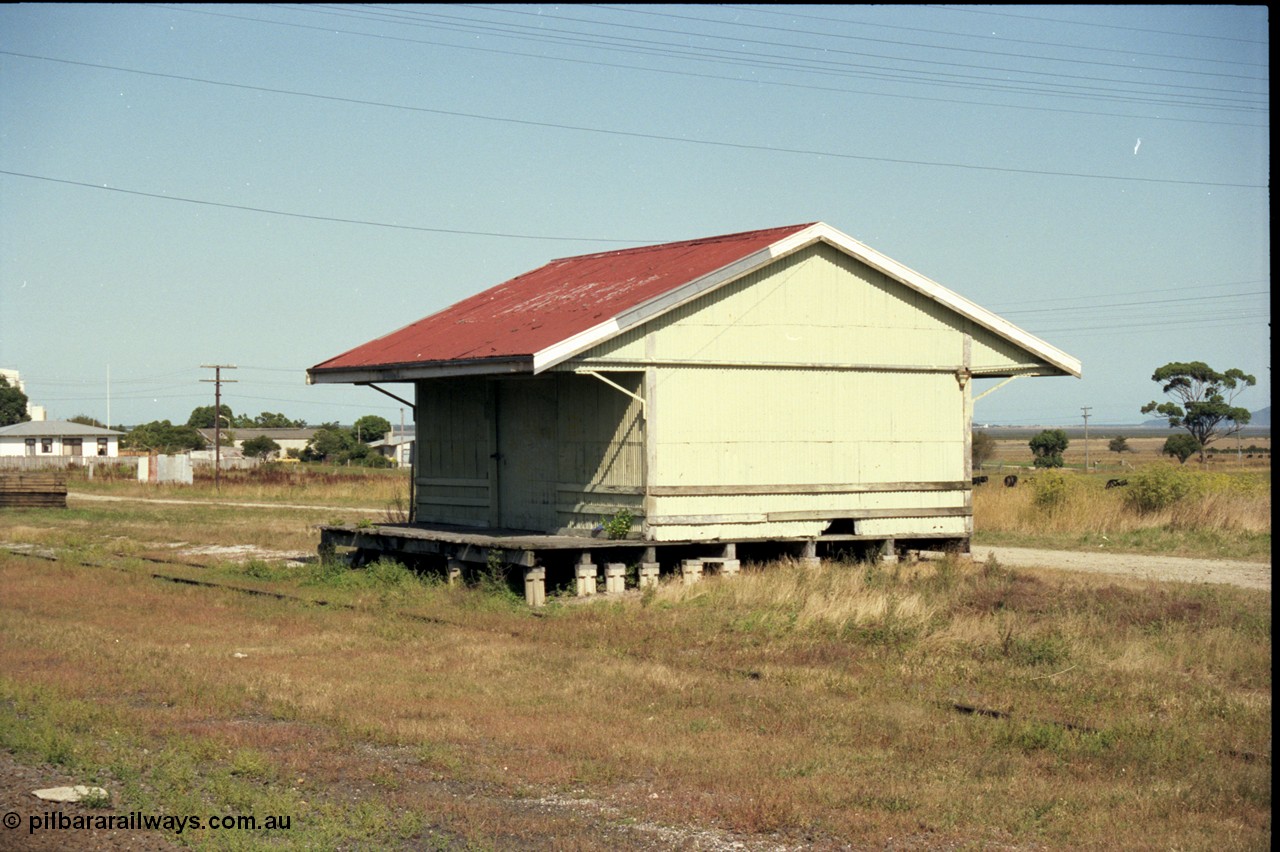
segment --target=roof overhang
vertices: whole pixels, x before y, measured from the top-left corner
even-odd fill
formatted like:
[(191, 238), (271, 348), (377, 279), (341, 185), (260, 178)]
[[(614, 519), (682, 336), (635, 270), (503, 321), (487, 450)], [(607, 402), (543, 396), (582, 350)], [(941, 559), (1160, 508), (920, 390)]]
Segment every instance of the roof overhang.
[(368, 367), (323, 369), (313, 368), (307, 370), (307, 384), (351, 383), (356, 384), (377, 382), (381, 383), (410, 382), (427, 379), (466, 376), (482, 376), (527, 373), (534, 372), (532, 356), (522, 356), (517, 358), (497, 358), (381, 365)]

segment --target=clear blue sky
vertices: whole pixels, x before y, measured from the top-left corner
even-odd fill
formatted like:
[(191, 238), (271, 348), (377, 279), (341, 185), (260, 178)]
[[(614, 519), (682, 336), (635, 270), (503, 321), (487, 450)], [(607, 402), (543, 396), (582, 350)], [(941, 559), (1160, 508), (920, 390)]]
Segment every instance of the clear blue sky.
[(1198, 360), (1255, 374), (1259, 384), (1237, 400), (1254, 411), (1270, 404), (1269, 42), (1266, 6), (287, 6), (33, 5), (0, 6), (0, 367), (20, 370), (30, 398), (58, 419), (83, 414), (118, 423), (186, 419), (193, 407), (213, 403), (212, 364), (236, 364), (223, 398), (237, 413), (280, 412), (315, 423), (379, 414), (398, 424), (401, 406), (369, 388), (305, 385), (306, 368), (559, 256), (819, 220), (826, 222), (1082, 359), (1085, 377), (1016, 380), (976, 404), (978, 423), (1067, 425), (1138, 423), (1140, 405), (1160, 396), (1150, 373), (1168, 361)]

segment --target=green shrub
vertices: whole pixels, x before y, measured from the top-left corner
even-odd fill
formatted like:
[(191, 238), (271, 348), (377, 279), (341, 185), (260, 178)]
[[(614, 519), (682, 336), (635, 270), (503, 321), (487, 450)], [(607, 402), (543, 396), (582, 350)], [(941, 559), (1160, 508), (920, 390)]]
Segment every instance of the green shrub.
[(1034, 495), (1033, 500), (1036, 506), (1049, 511), (1055, 510), (1065, 506), (1076, 489), (1078, 483), (1062, 471), (1055, 469), (1049, 469), (1037, 474), (1034, 481)]
[(1188, 458), (1203, 449), (1201, 443), (1193, 436), (1189, 434), (1179, 434), (1168, 437), (1162, 449), (1162, 454), (1177, 458), (1180, 463), (1185, 463)]
[(1029, 444), (1034, 456), (1033, 464), (1036, 468), (1045, 469), (1061, 468), (1064, 463), (1062, 454), (1069, 445), (1069, 440), (1065, 432), (1060, 429), (1043, 431), (1031, 439)]
[(985, 463), (994, 456), (997, 446), (996, 439), (987, 432), (975, 430), (972, 434), (971, 445), (972, 469), (976, 472), (980, 471)]
[(620, 509), (614, 516), (601, 519), (601, 527), (607, 538), (611, 540), (617, 540), (626, 539), (630, 532), (634, 521), (632, 513), (626, 509)]
[(364, 571), (371, 586), (389, 588), (395, 587), (414, 586), (420, 584), (417, 575), (397, 560), (386, 557), (382, 557), (364, 567)]
[(252, 559), (244, 564), (243, 570), (246, 575), (255, 579), (270, 580), (280, 579), (287, 576), (288, 572), (261, 559)]
[(1138, 512), (1147, 513), (1159, 511), (1167, 508), (1190, 495), (1195, 489), (1195, 477), (1192, 472), (1169, 464), (1153, 464), (1142, 467), (1128, 477), (1129, 483), (1125, 495), (1126, 503)]

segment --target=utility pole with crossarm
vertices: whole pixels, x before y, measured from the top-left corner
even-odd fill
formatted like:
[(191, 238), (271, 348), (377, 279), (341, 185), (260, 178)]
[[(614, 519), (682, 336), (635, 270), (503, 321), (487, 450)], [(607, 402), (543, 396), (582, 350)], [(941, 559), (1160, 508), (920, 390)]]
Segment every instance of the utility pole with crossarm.
[(220, 434), (221, 414), (220, 410), (221, 384), (225, 382), (234, 384), (236, 380), (222, 379), (221, 374), (222, 369), (236, 369), (235, 365), (201, 365), (205, 369), (215, 369), (215, 379), (201, 379), (202, 382), (215, 382), (214, 430), (215, 434), (215, 491), (220, 490)]

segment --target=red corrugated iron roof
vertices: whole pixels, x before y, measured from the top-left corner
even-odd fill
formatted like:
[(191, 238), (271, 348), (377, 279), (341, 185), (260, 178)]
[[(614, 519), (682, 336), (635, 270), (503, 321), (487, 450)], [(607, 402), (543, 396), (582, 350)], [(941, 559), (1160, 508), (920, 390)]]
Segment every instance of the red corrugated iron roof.
[(678, 288), (743, 259), (815, 223), (796, 225), (559, 259), (478, 294), (412, 324), (314, 366), (311, 372), (360, 370), (429, 363), (468, 362), (484, 359), (506, 360), (529, 357)]

